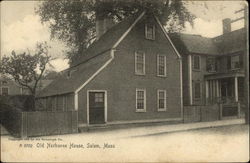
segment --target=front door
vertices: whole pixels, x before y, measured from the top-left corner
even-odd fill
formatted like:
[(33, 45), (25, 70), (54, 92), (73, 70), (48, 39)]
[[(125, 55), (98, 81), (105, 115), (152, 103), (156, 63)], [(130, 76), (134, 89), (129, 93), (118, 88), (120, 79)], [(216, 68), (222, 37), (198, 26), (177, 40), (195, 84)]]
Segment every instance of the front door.
[(89, 124), (101, 124), (105, 123), (105, 92), (89, 92)]

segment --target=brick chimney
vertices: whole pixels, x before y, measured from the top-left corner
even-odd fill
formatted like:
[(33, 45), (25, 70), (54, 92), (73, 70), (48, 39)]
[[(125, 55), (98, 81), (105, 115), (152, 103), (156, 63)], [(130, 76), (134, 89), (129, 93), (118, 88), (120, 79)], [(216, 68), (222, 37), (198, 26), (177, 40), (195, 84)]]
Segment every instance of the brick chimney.
[(97, 40), (109, 29), (114, 26), (114, 23), (112, 19), (110, 18), (98, 18), (96, 21), (96, 38)]
[(231, 32), (231, 19), (229, 18), (224, 19), (222, 20), (223, 28), (223, 34)]

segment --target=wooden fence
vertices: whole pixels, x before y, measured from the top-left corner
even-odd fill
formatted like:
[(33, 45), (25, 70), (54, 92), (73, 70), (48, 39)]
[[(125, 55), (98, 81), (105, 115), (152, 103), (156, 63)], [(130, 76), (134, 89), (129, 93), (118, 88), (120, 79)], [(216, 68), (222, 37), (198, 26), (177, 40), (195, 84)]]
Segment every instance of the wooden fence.
[(49, 135), (65, 134), (78, 132), (78, 115), (77, 111), (59, 111), (47, 112), (43, 111), (25, 112), (15, 109), (11, 109), (9, 110), (4, 112), (4, 117), (2, 123), (11, 134), (18, 137), (42, 136)]
[(240, 103), (238, 102), (239, 103), (223, 104), (206, 105), (200, 106), (184, 106), (184, 121), (185, 123), (194, 122), (198, 122), (213, 121), (225, 119), (234, 118), (240, 118), (241, 114)]
[(240, 102), (236, 102), (229, 105), (230, 104), (221, 104), (220, 107), (220, 111), (221, 119), (236, 118), (236, 117), (240, 118), (241, 114), (241, 107)]
[(193, 106), (184, 106), (184, 123), (197, 122), (213, 121), (221, 119), (220, 118), (220, 109), (219, 105), (215, 104), (217, 105)]

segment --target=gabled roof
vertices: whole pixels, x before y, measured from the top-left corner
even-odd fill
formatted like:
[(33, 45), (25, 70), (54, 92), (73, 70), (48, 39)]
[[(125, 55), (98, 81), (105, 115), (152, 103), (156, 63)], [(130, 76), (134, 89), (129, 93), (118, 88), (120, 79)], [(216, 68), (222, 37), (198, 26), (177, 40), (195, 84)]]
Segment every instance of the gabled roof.
[[(55, 80), (38, 95), (38, 97), (43, 97), (64, 94), (73, 93), (73, 92), (77, 93), (87, 83), (95, 77), (95, 75), (99, 73), (106, 66), (112, 61), (113, 57), (110, 53), (104, 53), (115, 48), (124, 38), (142, 17), (144, 16), (145, 12), (141, 12), (132, 16), (127, 18), (123, 21), (116, 25), (111, 28), (89, 47), (80, 58), (78, 58), (76, 62), (60, 76)], [(178, 57), (180, 56), (166, 33), (164, 29), (161, 25), (158, 19), (156, 19), (163, 31), (165, 35), (170, 42)], [(98, 62), (90, 64), (93, 59), (99, 57)], [(72, 75), (68, 78), (67, 72), (73, 71)]]
[(193, 53), (194, 54), (206, 54), (215, 55), (219, 54), (219, 51), (217, 47), (214, 43), (212, 38), (203, 37), (200, 35), (187, 34), (179, 33), (172, 33), (174, 34), (170, 34), (170, 36), (172, 39), (175, 45), (180, 52), (180, 53), (185, 54)]
[[(111, 57), (104, 57), (97, 63), (93, 64), (89, 64), (89, 61), (97, 57), (101, 58), (104, 53), (112, 49), (112, 48), (123, 35), (129, 28), (143, 13), (139, 13), (130, 17), (116, 25), (111, 28), (96, 41), (90, 45), (90, 46), (84, 53), (81, 57), (77, 59), (77, 62), (73, 63), (73, 66), (66, 70), (56, 79), (41, 92), (37, 97), (43, 97), (56, 95), (63, 94), (71, 93), (75, 91), (102, 67)], [(70, 70), (72, 73), (70, 77), (67, 76)]]

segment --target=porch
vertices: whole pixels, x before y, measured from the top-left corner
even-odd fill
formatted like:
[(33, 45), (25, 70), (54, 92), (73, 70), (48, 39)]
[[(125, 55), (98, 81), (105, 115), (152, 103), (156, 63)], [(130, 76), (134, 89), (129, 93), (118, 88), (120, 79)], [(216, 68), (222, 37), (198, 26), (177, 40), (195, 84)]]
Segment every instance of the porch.
[(220, 74), (215, 74), (205, 75), (205, 90), (206, 102), (205, 100), (206, 105), (208, 105), (219, 104), (221, 109), (219, 114), (223, 117), (238, 117), (242, 116), (242, 109), (240, 108), (244, 107), (244, 73), (234, 72), (234, 73)]
[(218, 74), (213, 74), (205, 75), (205, 79), (206, 91), (205, 89), (206, 95), (206, 104), (210, 104), (219, 103), (228, 104), (232, 103), (243, 102), (244, 98), (244, 74), (242, 73), (234, 72), (236, 73)]

